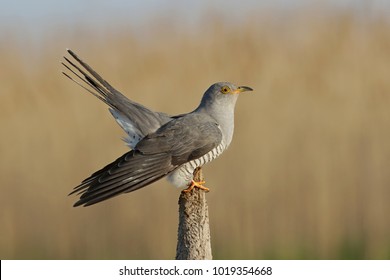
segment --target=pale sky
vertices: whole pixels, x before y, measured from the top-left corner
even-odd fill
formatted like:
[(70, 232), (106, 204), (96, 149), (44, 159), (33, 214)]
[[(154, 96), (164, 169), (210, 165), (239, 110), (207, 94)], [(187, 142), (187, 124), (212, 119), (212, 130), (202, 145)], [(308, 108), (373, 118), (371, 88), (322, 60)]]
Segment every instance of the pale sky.
[(174, 21), (176, 20), (182, 24), (196, 24), (206, 12), (214, 11), (220, 14), (228, 14), (233, 18), (237, 18), (248, 13), (252, 13), (257, 10), (284, 11), (293, 11), (301, 8), (309, 3), (313, 6), (313, 3), (335, 7), (337, 9), (351, 9), (363, 14), (366, 10), (383, 12), (390, 10), (390, 1), (386, 0), (282, 0), (242, 0), (238, 1), (228, 0), (220, 0), (208, 1), (204, 0), (190, 1), (170, 0), (172, 1), (154, 0), (145, 1), (139, 0), (113, 0), (109, 1), (97, 0), (68, 0), (64, 1), (50, 0), (0, 0), (0, 30), (27, 30), (39, 33), (60, 25), (72, 25), (79, 24), (92, 25), (97, 27), (108, 22), (112, 24), (131, 24), (141, 27), (157, 17), (162, 16), (168, 17)]

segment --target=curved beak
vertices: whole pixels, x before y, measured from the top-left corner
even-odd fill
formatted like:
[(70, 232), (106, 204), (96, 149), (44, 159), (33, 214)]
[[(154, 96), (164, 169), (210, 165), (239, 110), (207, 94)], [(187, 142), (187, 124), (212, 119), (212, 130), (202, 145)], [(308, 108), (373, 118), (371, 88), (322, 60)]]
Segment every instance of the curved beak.
[(240, 86), (234, 91), (232, 92), (236, 94), (248, 91), (253, 91), (253, 89), (249, 87), (245, 86)]

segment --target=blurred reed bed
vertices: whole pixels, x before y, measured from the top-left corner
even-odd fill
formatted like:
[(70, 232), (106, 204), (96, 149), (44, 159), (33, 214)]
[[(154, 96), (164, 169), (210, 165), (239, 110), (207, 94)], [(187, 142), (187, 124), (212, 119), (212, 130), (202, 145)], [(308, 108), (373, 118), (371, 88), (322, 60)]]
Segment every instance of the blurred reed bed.
[(390, 257), (390, 203), (390, 109), (390, 24), (379, 18), (363, 22), (347, 13), (324, 17), (300, 15), (281, 22), (253, 17), (238, 26), (228, 25), (217, 19), (205, 19), (204, 26), (186, 31), (167, 23), (151, 26), (145, 39), (129, 28), (91, 33), (87, 29), (72, 33), (68, 29), (47, 36), (41, 47), (29, 49), (11, 38), (0, 45), (0, 75), (1, 93), (0, 114), (1, 136), (0, 141), (1, 212), (0, 258), (8, 259), (173, 259), (175, 254), (179, 190), (162, 181), (139, 191), (87, 208), (71, 208), (76, 198), (66, 196), (81, 180), (128, 150), (119, 138), (123, 135), (103, 104), (61, 75), (59, 62), (67, 47), (73, 49), (117, 88), (130, 98), (154, 109), (174, 114), (190, 111), (197, 105), (204, 90), (213, 82), (226, 80), (253, 87), (256, 91), (241, 96), (236, 109), (236, 134), (231, 147), (220, 159), (205, 168), (206, 183), (213, 190), (208, 194), (214, 258), (222, 259), (381, 259)]

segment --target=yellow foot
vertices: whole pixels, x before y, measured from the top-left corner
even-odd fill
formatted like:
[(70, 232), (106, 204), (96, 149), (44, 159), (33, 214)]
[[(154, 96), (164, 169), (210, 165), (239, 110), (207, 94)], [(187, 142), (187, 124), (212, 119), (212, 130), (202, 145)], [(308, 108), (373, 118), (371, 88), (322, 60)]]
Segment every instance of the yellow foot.
[(205, 184), (205, 181), (196, 182), (193, 180), (191, 180), (191, 183), (187, 189), (183, 190), (184, 193), (188, 193), (189, 192), (195, 187), (196, 187), (203, 190), (207, 192), (209, 192), (209, 188), (208, 188), (202, 185)]

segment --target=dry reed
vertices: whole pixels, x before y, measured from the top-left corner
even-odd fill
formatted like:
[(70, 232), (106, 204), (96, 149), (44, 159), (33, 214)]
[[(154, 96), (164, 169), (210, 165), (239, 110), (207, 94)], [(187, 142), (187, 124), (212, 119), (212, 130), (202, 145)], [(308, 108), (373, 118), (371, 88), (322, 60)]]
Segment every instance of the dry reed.
[(179, 191), (162, 181), (144, 189), (89, 208), (71, 208), (76, 197), (66, 197), (72, 188), (91, 173), (128, 150), (119, 140), (123, 134), (103, 105), (61, 75), (58, 61), (68, 47), (72, 48), (128, 97), (154, 109), (174, 114), (192, 110), (197, 104), (203, 91), (213, 82), (226, 80), (253, 87), (256, 91), (241, 96), (236, 108), (236, 134), (231, 147), (220, 159), (205, 168), (205, 176), (211, 191), (208, 196), (214, 258), (227, 259), (278, 258), (289, 259), (381, 259), (390, 257), (390, 206), (389, 201), (390, 171), (390, 25), (379, 18), (365, 23), (347, 14), (331, 18), (297, 17), (280, 24), (252, 19), (238, 27), (227, 26), (220, 21), (207, 21), (205, 27), (187, 33), (168, 24), (161, 27), (148, 38), (140, 39), (130, 30), (92, 34), (79, 33), (48, 36), (42, 46), (26, 54), (24, 48), (11, 40), (0, 46), (0, 71), (1, 97), (0, 110), (1, 140), (0, 259), (173, 259), (175, 252)]

